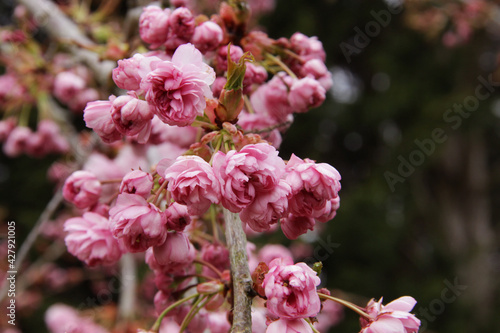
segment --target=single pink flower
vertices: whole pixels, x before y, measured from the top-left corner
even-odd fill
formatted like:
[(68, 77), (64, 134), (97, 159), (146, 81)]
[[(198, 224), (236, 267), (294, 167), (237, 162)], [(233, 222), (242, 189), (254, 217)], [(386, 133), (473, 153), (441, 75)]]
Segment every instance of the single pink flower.
[(151, 44), (150, 47), (154, 49), (158, 47), (163, 44), (167, 40), (169, 25), (169, 17), (171, 13), (170, 9), (162, 9), (156, 6), (149, 6), (144, 8), (139, 20), (139, 31), (141, 39), (147, 43)]
[(141, 252), (146, 251), (149, 247), (164, 243), (167, 236), (166, 224), (168, 212), (162, 212), (154, 205), (148, 202), (142, 197), (136, 194), (122, 193), (118, 197), (114, 206), (109, 210), (110, 219), (113, 224), (113, 233), (115, 237), (121, 239), (126, 248), (131, 252)]
[(157, 116), (152, 119), (152, 125), (149, 143), (153, 144), (158, 145), (162, 143), (171, 143), (183, 148), (189, 148), (192, 144), (196, 142), (196, 137), (198, 132), (196, 127), (189, 126), (181, 127), (175, 126), (171, 126), (161, 121)]
[(293, 84), (293, 79), (282, 72), (276, 75), (269, 81), (259, 86), (250, 98), (251, 103), (256, 113), (266, 114), (272, 117), (277, 123), (284, 122), (287, 120), (288, 115), (292, 114), (294, 110), (290, 105), (288, 98), (289, 86)]
[(206, 21), (197, 26), (194, 31), (191, 41), (194, 45), (201, 53), (205, 54), (206, 52), (215, 50), (219, 46), (223, 39), (223, 33), (222, 29), (219, 25), (214, 22), (210, 21)]
[(333, 81), (330, 73), (324, 62), (318, 59), (311, 59), (304, 64), (301, 68), (301, 73), (304, 77), (308, 76), (313, 78), (317, 80), (327, 92), (333, 85)]
[(114, 238), (110, 226), (111, 224), (107, 218), (93, 212), (85, 212), (82, 217), (76, 217), (68, 219), (64, 224), (64, 229), (67, 233), (65, 240), (68, 251), (90, 266), (105, 265), (115, 264), (120, 258), (122, 254), (118, 241)]
[(154, 184), (152, 175), (141, 170), (133, 170), (125, 175), (121, 182), (120, 189), (120, 193), (125, 193), (136, 194), (141, 196), (146, 199), (147, 199), (150, 194)]
[(303, 319), (291, 319), (293, 320), (285, 319), (279, 319), (273, 322), (266, 328), (266, 333), (313, 333), (313, 331), (309, 324)]
[(326, 97), (326, 92), (319, 82), (313, 78), (309, 77), (307, 77), (297, 80), (295, 80), (290, 88), (288, 96), (288, 100), (292, 109), (296, 112), (305, 112), (312, 108), (320, 106), (324, 101)]
[(409, 296), (404, 296), (393, 301), (384, 306), (382, 303), (382, 298), (376, 303), (372, 298), (366, 308), (366, 312), (373, 317), (373, 321), (363, 317), (360, 318), (362, 329), (359, 333), (377, 333), (381, 332), (388, 333), (414, 333), (418, 332), (421, 323), (419, 319), (409, 312), (413, 309), (416, 303), (415, 299)]
[(139, 90), (141, 80), (150, 72), (155, 69), (156, 65), (162, 61), (162, 59), (156, 56), (149, 56), (142, 54), (134, 54), (133, 57), (121, 60), (118, 60), (118, 65), (112, 72), (112, 77), (115, 83), (119, 88), (127, 90)]
[(2, 142), (6, 140), (13, 129), (16, 128), (17, 122), (17, 121), (14, 117), (10, 117), (3, 120), (0, 120), (0, 142)]
[(191, 222), (191, 217), (188, 212), (187, 206), (175, 202), (171, 204), (167, 209), (170, 214), (167, 221), (167, 228), (178, 232), (182, 232)]
[(61, 134), (60, 127), (53, 121), (48, 119), (44, 119), (39, 122), (37, 126), (37, 132), (41, 138), (41, 141), (47, 146), (46, 149), (50, 152), (59, 153), (63, 153), (68, 152), (69, 148), (69, 144), (66, 138)]
[(203, 62), (201, 53), (191, 44), (180, 45), (175, 52), (171, 61), (164, 61), (158, 64), (155, 70), (149, 73), (141, 82), (141, 88), (146, 92), (146, 99), (151, 106), (155, 114), (164, 122), (170, 125), (185, 126), (190, 125), (195, 119), (197, 115), (202, 115), (206, 105), (206, 98), (212, 98), (212, 93), (209, 86), (215, 79), (215, 73), (212, 68), (207, 65)]
[(72, 173), (66, 180), (62, 189), (64, 198), (68, 201), (72, 203), (77, 207), (81, 209), (90, 207), (96, 204), (100, 197), (102, 190), (101, 183), (93, 173), (86, 171), (79, 170)]
[(195, 30), (195, 20), (193, 15), (189, 9), (185, 7), (179, 7), (174, 10), (171, 14), (169, 18), (169, 29), (168, 36), (165, 42), (166, 51), (171, 54), (173, 52), (181, 45), (189, 42)]
[(246, 63), (246, 69), (244, 78), (243, 82), (244, 90), (247, 93), (251, 92), (252, 85), (260, 85), (264, 83), (268, 78), (268, 74), (266, 70), (263, 66), (252, 64), (254, 63)]
[(309, 216), (297, 216), (293, 214), (289, 214), (289, 215), (281, 220), (281, 228), (285, 236), (289, 239), (294, 240), (303, 234), (305, 234), (309, 230), (314, 230), (315, 224), (315, 219)]
[(326, 54), (321, 41), (319, 41), (317, 37), (309, 37), (299, 32), (296, 32), (291, 36), (290, 41), (293, 51), (302, 57), (305, 62), (311, 59), (318, 59), (324, 62), (326, 58)]
[(221, 195), (219, 180), (217, 179), (211, 166), (203, 159), (194, 155), (189, 156), (181, 156), (176, 159), (175, 163), (166, 169), (164, 174), (159, 174), (169, 182), (167, 189), (171, 192), (173, 199), (177, 202), (181, 204), (187, 205), (188, 212), (193, 215), (199, 215), (204, 213), (212, 203), (219, 204)]
[[(292, 154), (292, 155), (286, 166), (286, 174), (285, 178), (287, 182), (292, 188), (292, 195), (289, 202), (289, 211), (296, 216), (312, 217), (324, 222), (326, 217), (331, 215), (332, 210), (337, 210), (338, 206), (332, 204), (331, 200), (336, 198), (341, 187), (340, 182), (341, 176), (335, 168), (325, 163), (316, 163), (310, 159), (303, 160)], [(330, 207), (330, 210), (326, 210), (325, 207)]]
[(32, 131), (29, 127), (21, 126), (17, 126), (11, 130), (8, 136), (5, 141), (3, 148), (3, 152), (10, 157), (16, 157), (26, 152), (27, 151), (30, 139), (33, 135)]
[(66, 71), (61, 73), (57, 74), (54, 80), (53, 92), (56, 98), (62, 102), (66, 104), (70, 104), (75, 98), (79, 92), (83, 91), (86, 86), (86, 83), (84, 79), (76, 74), (75, 73)]
[(153, 246), (153, 251), (156, 261), (159, 265), (166, 266), (171, 270), (181, 268), (192, 264), (195, 256), (195, 249), (189, 240), (187, 234), (180, 232), (168, 232), (166, 239), (166, 241), (161, 244)]
[(261, 232), (269, 230), (272, 224), (276, 223), (288, 213), (288, 197), (291, 193), (291, 188), (284, 180), (280, 180), (279, 182), (272, 190), (259, 193), (251, 203), (240, 212), (240, 217), (243, 222), (248, 224), (250, 228), (257, 232)]
[(112, 103), (111, 112), (111, 117), (118, 131), (122, 134), (128, 136), (133, 136), (139, 133), (140, 143), (144, 143), (148, 140), (151, 130), (151, 120), (154, 115), (148, 103), (131, 95), (118, 96)]
[(260, 143), (258, 144), (251, 144), (246, 146), (238, 152), (231, 150), (226, 154), (219, 152), (214, 155), (213, 162), (214, 171), (221, 184), (221, 202), (224, 207), (233, 212), (239, 212), (250, 205), (257, 196), (265, 192), (272, 192), (278, 184), (284, 171), (284, 162), (278, 155), (278, 151), (272, 146), (266, 143)]
[(84, 120), (87, 127), (93, 129), (100, 137), (104, 142), (109, 143), (122, 139), (122, 134), (118, 130), (111, 116), (112, 103), (116, 98), (115, 96), (111, 95), (108, 101), (99, 100), (97, 101), (89, 102), (84, 110)]
[(294, 265), (286, 265), (280, 257), (272, 261), (269, 265), (269, 271), (264, 278), (263, 285), (267, 299), (267, 309), (273, 315), (286, 319), (295, 319), (313, 317), (317, 315), (320, 310), (321, 303), (316, 288), (321, 282), (316, 273), (308, 266), (304, 263), (298, 263)]

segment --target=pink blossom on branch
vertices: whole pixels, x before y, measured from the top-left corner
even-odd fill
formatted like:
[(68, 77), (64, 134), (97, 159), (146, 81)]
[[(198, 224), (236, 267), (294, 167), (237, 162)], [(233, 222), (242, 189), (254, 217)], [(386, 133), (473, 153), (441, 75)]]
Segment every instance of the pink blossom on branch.
[(98, 201), (102, 192), (101, 183), (93, 173), (87, 171), (83, 171), (76, 171), (66, 179), (62, 190), (63, 196), (66, 200), (72, 203), (77, 207), (81, 209), (95, 205)]
[(169, 18), (171, 14), (171, 10), (167, 8), (168, 9), (162, 9), (159, 7), (153, 6), (149, 6), (144, 8), (139, 20), (139, 28), (140, 38), (147, 43), (151, 44), (150, 47), (154, 49), (158, 47), (162, 44), (166, 42), (168, 33), (169, 25)]
[(200, 215), (207, 211), (209, 207), (212, 203), (219, 204), (221, 196), (219, 180), (217, 179), (211, 166), (204, 160), (198, 156), (181, 156), (176, 159), (174, 164), (167, 168), (162, 176), (169, 182), (167, 189), (171, 192), (173, 199), (177, 202), (181, 204), (187, 205), (188, 212), (193, 215)]
[(122, 134), (128, 136), (133, 136), (138, 134), (138, 143), (146, 143), (149, 137), (151, 130), (151, 120), (154, 115), (149, 105), (146, 101), (141, 100), (132, 95), (118, 96), (112, 103), (111, 112), (111, 117), (118, 131)]
[(146, 199), (151, 193), (154, 184), (151, 174), (145, 172), (141, 170), (135, 170), (126, 174), (122, 180), (120, 187), (120, 193), (125, 193), (136, 194), (141, 196)]
[(360, 318), (362, 329), (359, 333), (377, 333), (381, 332), (388, 333), (414, 333), (418, 332), (421, 322), (413, 314), (409, 313), (414, 307), (416, 303), (415, 299), (409, 296), (404, 296), (393, 301), (384, 306), (382, 303), (382, 298), (376, 303), (372, 298), (366, 308), (366, 312), (373, 317), (373, 321), (363, 317)]
[(65, 240), (68, 251), (90, 266), (105, 265), (115, 264), (120, 258), (122, 254), (119, 243), (113, 236), (110, 226), (111, 224), (108, 219), (98, 214), (91, 212), (85, 212), (82, 217), (76, 217), (68, 219), (64, 224), (64, 229), (67, 233)]
[(209, 51), (215, 50), (223, 40), (223, 31), (221, 27), (217, 23), (210, 21), (206, 21), (197, 26), (194, 31), (191, 41), (195, 46), (199, 50), (204, 54)]
[(150, 72), (155, 69), (156, 64), (160, 63), (163, 60), (156, 56), (149, 56), (141, 54), (136, 54), (132, 57), (127, 59), (118, 60), (118, 65), (112, 72), (112, 77), (115, 83), (119, 88), (127, 90), (139, 90), (141, 80)]
[(149, 73), (141, 82), (141, 88), (145, 91), (146, 99), (152, 108), (154, 113), (164, 122), (170, 125), (187, 126), (191, 124), (195, 119), (197, 115), (202, 115), (206, 105), (206, 98), (212, 98), (212, 93), (209, 86), (215, 79), (215, 74), (212, 68), (203, 62), (201, 53), (191, 44), (183, 44), (175, 52), (171, 61), (164, 61), (158, 64), (155, 70)]
[(123, 135), (118, 130), (111, 116), (112, 104), (116, 97), (112, 94), (107, 101), (99, 100), (97, 101), (89, 102), (84, 110), (84, 115), (83, 117), (87, 127), (94, 130), (104, 142), (111, 143), (121, 139)]
[(267, 298), (267, 308), (270, 313), (275, 316), (286, 319), (295, 319), (313, 317), (317, 315), (320, 310), (321, 303), (316, 288), (321, 282), (316, 273), (308, 266), (304, 263), (298, 263), (294, 265), (288, 265), (283, 262), (281, 258), (276, 258), (269, 265), (269, 271), (266, 275), (262, 284)]

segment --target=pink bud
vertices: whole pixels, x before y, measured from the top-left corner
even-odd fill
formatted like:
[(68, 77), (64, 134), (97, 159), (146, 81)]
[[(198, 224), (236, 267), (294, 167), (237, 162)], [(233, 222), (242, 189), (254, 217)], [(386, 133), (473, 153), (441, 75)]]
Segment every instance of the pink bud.
[(185, 228), (185, 227), (191, 223), (191, 217), (188, 212), (187, 207), (176, 202), (173, 202), (167, 209), (170, 215), (167, 221), (167, 227), (175, 231), (182, 232)]
[(198, 293), (202, 294), (206, 294), (209, 295), (218, 293), (224, 291), (224, 284), (219, 281), (210, 281), (198, 284), (196, 288)]
[(222, 29), (219, 25), (214, 22), (210, 21), (206, 21), (197, 26), (194, 31), (191, 41), (195, 46), (198, 49), (204, 54), (209, 51), (215, 50), (219, 46), (223, 39), (223, 33)]
[(144, 77), (155, 68), (156, 64), (162, 61), (162, 59), (156, 56), (149, 56), (141, 54), (136, 54), (132, 57), (127, 59), (118, 60), (118, 65), (112, 72), (112, 76), (114, 81), (119, 88), (127, 90), (136, 90), (140, 89), (140, 83), (143, 77)]
[(154, 256), (158, 264), (166, 266), (184, 267), (185, 266), (191, 264), (195, 256), (195, 250), (188, 237), (185, 233), (179, 232), (169, 232), (166, 241), (160, 245), (157, 245), (153, 247)]
[(121, 139), (122, 135), (118, 130), (111, 116), (112, 102), (116, 97), (111, 94), (110, 100), (106, 101), (102, 101), (102, 100), (90, 102), (87, 105), (84, 111), (84, 120), (87, 127), (93, 129), (101, 138), (104, 142), (109, 143), (116, 141)]
[(131, 95), (118, 96), (113, 102), (111, 110), (111, 116), (117, 130), (124, 135), (131, 136), (139, 134), (142, 139), (140, 143), (145, 143), (149, 137), (151, 129), (151, 119), (153, 118), (153, 114), (148, 103), (146, 101), (140, 100)]
[(86, 84), (83, 78), (71, 72), (65, 71), (67, 72), (62, 72), (56, 75), (54, 82), (53, 92), (56, 97), (63, 103), (70, 104), (80, 91), (81, 91), (85, 88)]
[(151, 44), (151, 48), (156, 48), (165, 42), (168, 34), (169, 24), (170, 9), (166, 9), (162, 10), (161, 8), (154, 6), (149, 6), (144, 8), (139, 20), (139, 32), (142, 39), (147, 43)]
[(292, 85), (289, 93), (288, 98), (290, 105), (295, 112), (305, 112), (311, 108), (317, 107), (321, 105), (324, 101), (326, 97), (326, 91), (320, 84), (317, 80), (309, 77), (306, 77), (295, 81)]
[(102, 191), (101, 184), (94, 174), (89, 171), (75, 171), (75, 172), (67, 178), (63, 187), (63, 197), (68, 201), (72, 203), (77, 207), (81, 209), (90, 207), (97, 203), (100, 197)]

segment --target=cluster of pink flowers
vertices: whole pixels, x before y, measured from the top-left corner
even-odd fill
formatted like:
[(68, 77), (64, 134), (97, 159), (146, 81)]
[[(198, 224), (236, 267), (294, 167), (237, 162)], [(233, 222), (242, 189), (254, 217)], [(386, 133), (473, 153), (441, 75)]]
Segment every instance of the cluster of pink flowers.
[(22, 154), (26, 154), (33, 157), (42, 157), (52, 153), (59, 154), (69, 152), (69, 144), (66, 138), (62, 134), (58, 125), (52, 121), (48, 119), (40, 121), (35, 132), (29, 127), (25, 126), (17, 126), (15, 118), (8, 118), (0, 122), (0, 142), (4, 142), (3, 151), (8, 157), (16, 157)]

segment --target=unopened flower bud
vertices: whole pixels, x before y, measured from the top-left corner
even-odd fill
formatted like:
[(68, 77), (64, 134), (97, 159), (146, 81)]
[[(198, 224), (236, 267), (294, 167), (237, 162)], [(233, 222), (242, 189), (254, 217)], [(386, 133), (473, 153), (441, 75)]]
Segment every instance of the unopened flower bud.
[(209, 295), (218, 293), (224, 291), (224, 284), (219, 281), (209, 281), (207, 282), (201, 283), (197, 285), (197, 292), (201, 294), (207, 294)]

